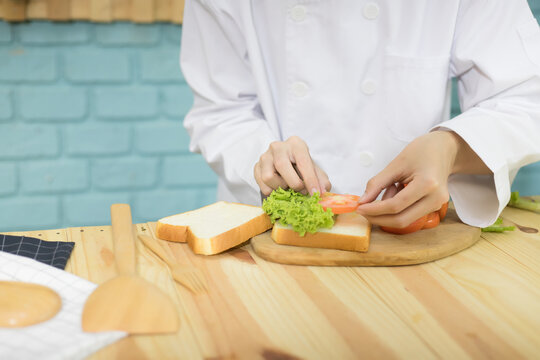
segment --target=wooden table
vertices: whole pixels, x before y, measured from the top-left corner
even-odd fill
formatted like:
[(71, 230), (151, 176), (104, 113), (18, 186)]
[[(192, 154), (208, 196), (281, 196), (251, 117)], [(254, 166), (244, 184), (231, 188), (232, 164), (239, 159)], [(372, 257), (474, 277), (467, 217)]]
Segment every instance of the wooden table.
[[(139, 243), (139, 271), (148, 280), (155, 283), (170, 295), (177, 305), (181, 321), (181, 331), (171, 336), (134, 336), (126, 338), (94, 354), (91, 358), (216, 359), (232, 358), (295, 359), (405, 358), (412, 359), (443, 358), (447, 359), (484, 358), (540, 358), (540, 233), (540, 215), (508, 207), (503, 213), (504, 222), (519, 224), (522, 228), (508, 233), (484, 233), (476, 245), (453, 256), (434, 262), (416, 266), (371, 268), (338, 268), (289, 266), (267, 262), (256, 256), (248, 245), (221, 255), (208, 257), (194, 255), (185, 244), (169, 243), (169, 248), (179, 262), (197, 266), (204, 271), (210, 286), (208, 294), (196, 296), (172, 281), (163, 263)], [(115, 275), (110, 226), (26, 232), (24, 234), (48, 240), (69, 240), (77, 243), (66, 270), (96, 283), (101, 283)], [(137, 224), (138, 232), (153, 233), (154, 224)]]

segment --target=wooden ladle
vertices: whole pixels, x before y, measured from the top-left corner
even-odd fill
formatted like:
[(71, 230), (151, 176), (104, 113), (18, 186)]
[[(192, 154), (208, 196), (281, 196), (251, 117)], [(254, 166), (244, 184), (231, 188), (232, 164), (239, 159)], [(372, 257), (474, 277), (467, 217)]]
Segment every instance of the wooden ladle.
[(135, 240), (130, 208), (128, 204), (112, 204), (111, 209), (112, 232), (116, 265), (120, 275), (100, 285), (89, 297), (83, 309), (82, 326), (84, 331), (91, 332), (117, 330), (124, 331), (130, 334), (152, 334), (177, 332), (179, 328), (179, 318), (175, 307), (170, 298), (156, 286), (136, 275)]
[(48, 320), (55, 316), (61, 308), (62, 302), (60, 296), (53, 290), (45, 286), (37, 284), (23, 282), (9, 281), (0, 281), (0, 327), (8, 327), (12, 328), (30, 326)]

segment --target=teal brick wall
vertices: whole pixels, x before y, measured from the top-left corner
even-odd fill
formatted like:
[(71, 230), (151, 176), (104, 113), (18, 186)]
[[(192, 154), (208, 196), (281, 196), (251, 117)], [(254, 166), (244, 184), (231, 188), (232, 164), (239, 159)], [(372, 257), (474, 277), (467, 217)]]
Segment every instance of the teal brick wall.
[[(182, 27), (168, 24), (137, 25), (126, 23), (107, 24), (34, 22), (19, 24), (0, 23), (0, 231), (67, 227), (72, 226), (110, 224), (109, 205), (116, 202), (129, 203), (132, 207), (134, 222), (152, 221), (164, 216), (196, 208), (215, 201), (216, 177), (201, 157), (188, 152), (188, 136), (182, 126), (182, 120), (192, 104), (192, 95), (177, 65)], [(520, 170), (513, 187), (525, 194), (540, 194), (540, 164), (533, 164)], [(540, 16), (540, 0), (529, 0), (535, 15)], [(457, 115), (460, 110), (454, 95), (452, 114)]]
[(182, 76), (178, 63), (181, 27), (167, 24), (139, 25), (124, 23), (109, 24), (32, 22), (20, 24), (0, 23), (0, 231), (110, 224), (109, 207), (114, 202), (130, 203), (135, 222), (151, 221), (171, 214), (196, 208), (215, 201), (216, 177), (201, 157), (188, 152), (189, 138), (181, 124), (193, 101), (191, 92)]

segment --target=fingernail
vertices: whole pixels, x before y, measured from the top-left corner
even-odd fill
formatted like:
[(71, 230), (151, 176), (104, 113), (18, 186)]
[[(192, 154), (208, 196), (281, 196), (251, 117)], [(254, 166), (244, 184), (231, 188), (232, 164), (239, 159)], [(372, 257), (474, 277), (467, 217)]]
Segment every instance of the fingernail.
[(314, 194), (319, 191), (315, 188), (312, 188), (311, 193), (312, 196)]

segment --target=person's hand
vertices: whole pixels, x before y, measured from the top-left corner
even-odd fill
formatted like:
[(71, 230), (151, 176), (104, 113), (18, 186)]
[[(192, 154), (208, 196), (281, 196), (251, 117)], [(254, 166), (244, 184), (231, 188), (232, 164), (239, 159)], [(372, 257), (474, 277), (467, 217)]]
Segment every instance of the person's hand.
[(316, 165), (311, 158), (308, 147), (304, 141), (298, 137), (294, 136), (284, 141), (278, 141), (271, 143), (267, 151), (261, 155), (259, 160), (254, 167), (254, 173), (255, 179), (260, 188), (261, 192), (265, 195), (269, 195), (273, 190), (279, 187), (284, 189), (291, 188), (304, 194), (318, 192), (321, 194), (331, 189), (331, 185), (329, 180), (327, 174)]
[[(384, 169), (369, 181), (364, 194), (361, 198), (357, 212), (363, 215), (373, 224), (399, 228), (405, 227), (424, 215), (437, 210), (449, 200), (448, 185), (448, 176), (453, 173), (489, 173), (490, 171), (486, 166), (462, 139), (455, 133), (448, 131), (435, 131), (419, 137), (413, 141)], [(384, 189), (382, 200), (373, 202)]]

